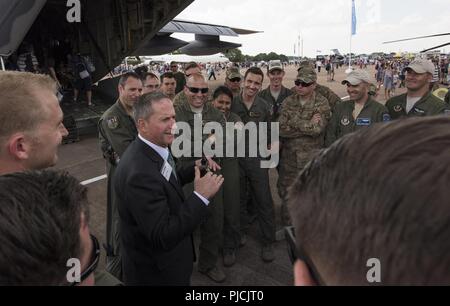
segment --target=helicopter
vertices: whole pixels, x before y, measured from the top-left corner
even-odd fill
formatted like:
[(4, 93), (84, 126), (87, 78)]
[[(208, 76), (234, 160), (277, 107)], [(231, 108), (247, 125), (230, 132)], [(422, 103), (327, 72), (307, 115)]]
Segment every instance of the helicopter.
[[(382, 43), (385, 44), (389, 44), (399, 42), (409, 41), (413, 40), (429, 38), (446, 36), (450, 35), (450, 33), (442, 33), (440, 34), (429, 35), (416, 37), (403, 39), (384, 42)], [(420, 52), (422, 53), (426, 53), (426, 52), (441, 48), (450, 45), (450, 42), (447, 43), (429, 48), (422, 51)]]

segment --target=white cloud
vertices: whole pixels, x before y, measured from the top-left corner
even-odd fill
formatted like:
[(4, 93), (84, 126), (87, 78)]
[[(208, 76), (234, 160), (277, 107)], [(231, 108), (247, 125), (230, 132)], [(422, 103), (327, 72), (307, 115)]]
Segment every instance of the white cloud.
[[(338, 48), (342, 53), (348, 52), (350, 41), (351, 0), (246, 0), (230, 0), (226, 1), (208, 0), (197, 0), (176, 18), (224, 25), (255, 30), (264, 31), (262, 34), (246, 35), (236, 38), (222, 37), (223, 40), (241, 43), (243, 53), (254, 55), (258, 53), (267, 53), (272, 51), (293, 56), (294, 45), (300, 32), (304, 40), (304, 54), (311, 57), (316, 55), (316, 50), (321, 50), (325, 53), (329, 53), (330, 49)], [(383, 41), (448, 32), (450, 28), (450, 18), (448, 18), (448, 0), (429, 0), (425, 2), (421, 0), (400, 1), (378, 0), (356, 0), (358, 22), (357, 35), (353, 37), (353, 51), (357, 53), (369, 53), (377, 51), (393, 52), (402, 51), (419, 51), (431, 46), (442, 44), (450, 40), (450, 36), (388, 45), (382, 45)]]

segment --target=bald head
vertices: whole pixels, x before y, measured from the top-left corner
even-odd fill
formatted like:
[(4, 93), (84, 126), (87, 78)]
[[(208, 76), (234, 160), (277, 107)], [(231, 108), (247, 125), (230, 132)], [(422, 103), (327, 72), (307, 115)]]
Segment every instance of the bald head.
[(202, 108), (206, 102), (208, 97), (208, 85), (203, 75), (199, 73), (195, 73), (188, 77), (186, 86), (184, 92), (187, 97), (189, 103), (192, 107), (197, 108)]
[(188, 87), (190, 83), (203, 82), (206, 84), (206, 80), (204, 76), (200, 73), (194, 73), (187, 78), (187, 81)]

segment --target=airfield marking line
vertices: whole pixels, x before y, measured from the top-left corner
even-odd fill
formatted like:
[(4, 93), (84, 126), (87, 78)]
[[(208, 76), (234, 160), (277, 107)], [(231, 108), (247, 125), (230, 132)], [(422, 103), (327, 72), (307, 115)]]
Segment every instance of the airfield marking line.
[[(81, 185), (85, 185), (83, 186), (89, 185), (102, 180), (107, 179), (107, 175), (106, 174), (95, 178), (94, 178), (81, 182)], [(347, 97), (343, 97), (340, 99), (344, 100), (349, 98), (351, 96), (345, 96)]]
[(95, 178), (94, 178), (81, 182), (82, 183), (80, 184), (85, 186), (99, 181), (103, 180), (107, 178), (107, 175), (106, 174)]

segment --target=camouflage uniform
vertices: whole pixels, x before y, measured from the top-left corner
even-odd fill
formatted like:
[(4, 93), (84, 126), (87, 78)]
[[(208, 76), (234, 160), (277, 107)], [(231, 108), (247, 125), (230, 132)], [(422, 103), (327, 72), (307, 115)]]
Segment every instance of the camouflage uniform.
[[(271, 245), (275, 240), (275, 217), (273, 203), (269, 182), (269, 174), (268, 169), (261, 168), (262, 157), (248, 157), (249, 146), (248, 148), (249, 141), (248, 137), (245, 137), (246, 153), (246, 157), (239, 158), (240, 174), (241, 229), (241, 233), (245, 234), (248, 229), (249, 222), (246, 210), (247, 200), (247, 182), (249, 183), (251, 191), (250, 190), (251, 198), (255, 201), (257, 217), (263, 237), (263, 246)], [(268, 138), (270, 138), (270, 125), (272, 121), (272, 108), (269, 103), (257, 96), (249, 110), (243, 101), (242, 95), (235, 97), (232, 104), (231, 111), (237, 114), (242, 120), (244, 124), (251, 122), (257, 123), (264, 122), (268, 124)]]
[[(279, 117), (281, 145), (282, 148), (281, 153), (279, 169), (279, 176), (277, 185), (279, 194), (282, 201), (281, 206), (281, 217), (283, 225), (290, 225), (291, 221), (287, 207), (287, 193), (290, 186), (304, 167), (323, 146), (325, 129), (331, 115), (331, 111), (329, 103), (326, 98), (313, 91), (312, 97), (302, 105), (302, 97), (297, 94), (288, 97), (285, 101)], [(303, 81), (308, 83), (318, 80), (314, 71), (307, 72), (302, 70), (299, 74)], [(320, 114), (322, 119), (318, 125), (310, 122), (315, 114)]]
[(186, 94), (185, 95), (184, 91), (182, 91), (176, 95), (173, 101), (174, 108), (176, 109), (176, 108), (181, 106), (187, 103), (188, 100)]
[(332, 112), (333, 112), (336, 106), (340, 104), (342, 101), (340, 97), (329, 88), (325, 86), (318, 84), (317, 85), (315, 92), (326, 98), (329, 103)]
[[(240, 69), (236, 67), (230, 67), (232, 68), (228, 68), (226, 72), (226, 79), (230, 80), (234, 78), (240, 78), (242, 81), (243, 77), (240, 73)], [(239, 96), (241, 92), (241, 89), (235, 90), (231, 90), (233, 89), (229, 88), (232, 92), (233, 93), (233, 97)], [(227, 87), (227, 85), (225, 84), (223, 85)]]
[[(222, 235), (224, 218), (223, 209), (223, 188), (221, 188), (208, 205), (209, 216), (200, 226), (200, 242), (199, 251), (198, 270), (202, 272), (206, 272), (215, 267), (219, 256), (219, 250), (222, 245)], [(194, 157), (203, 153), (201, 152), (194, 152), (194, 119), (196, 115), (191, 109), (186, 96), (186, 100), (180, 105), (176, 107), (176, 122), (184, 122), (190, 125), (191, 129), (191, 139), (189, 139), (191, 146), (191, 152), (193, 157), (182, 157), (178, 159), (181, 165), (191, 164), (202, 157)], [(217, 122), (224, 126), (225, 124), (225, 119), (223, 114), (206, 102), (201, 115), (203, 128), (209, 122)], [(186, 195), (192, 194), (194, 187), (193, 183), (187, 185), (183, 188)], [(209, 135), (202, 135), (202, 147)], [(220, 166), (221, 160), (215, 158), (215, 160)], [(182, 134), (176, 137), (184, 137)]]
[(108, 176), (107, 191), (107, 232), (106, 236), (107, 242), (107, 259), (106, 270), (120, 280), (122, 280), (122, 273), (120, 247), (120, 234), (119, 225), (120, 221), (118, 212), (115, 192), (112, 184), (115, 171), (119, 160), (131, 142), (136, 138), (138, 133), (133, 119), (127, 113), (121, 103), (118, 100), (114, 105), (109, 108), (101, 117), (98, 124), (101, 149), (106, 160), (106, 164)]
[(283, 86), (282, 85), (281, 90), (278, 98), (275, 100), (271, 93), (270, 89), (270, 85), (269, 87), (259, 93), (259, 96), (268, 102), (270, 102), (273, 108), (272, 107), (273, 116), (272, 118), (275, 122), (278, 119), (280, 110), (281, 110), (282, 104), (285, 100), (285, 99), (293, 94), (293, 91)]
[(430, 91), (416, 103), (412, 109), (408, 114), (406, 113), (407, 99), (407, 94), (400, 95), (392, 98), (387, 101), (386, 106), (388, 110), (390, 115), (393, 120), (406, 117), (415, 117), (432, 116), (436, 115), (443, 114), (445, 109), (445, 104), (438, 98), (433, 95)]
[(369, 126), (378, 122), (383, 122), (390, 121), (390, 116), (385, 106), (370, 98), (365, 104), (361, 112), (355, 120), (353, 114), (355, 106), (355, 101), (345, 101), (338, 105), (335, 110), (327, 127), (326, 138), (325, 144), (327, 147), (343, 136)]
[[(326, 98), (329, 103), (331, 110), (331, 112), (333, 112), (335, 107), (341, 102), (342, 102), (341, 98), (334, 92), (329, 88), (326, 86), (318, 84), (316, 84), (316, 87), (315, 92), (322, 96)], [(301, 61), (298, 71), (302, 70), (306, 72), (313, 73), (315, 72), (314, 66), (308, 61), (303, 61), (302, 63)], [(295, 92), (295, 86), (292, 90)]]

